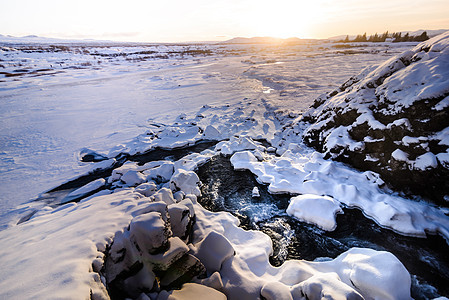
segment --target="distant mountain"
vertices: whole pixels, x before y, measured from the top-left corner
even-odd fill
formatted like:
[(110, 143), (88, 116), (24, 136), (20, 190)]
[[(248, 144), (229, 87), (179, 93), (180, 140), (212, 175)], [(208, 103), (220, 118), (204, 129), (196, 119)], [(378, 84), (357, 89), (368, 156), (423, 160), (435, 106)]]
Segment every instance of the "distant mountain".
[(113, 41), (103, 40), (81, 39), (66, 39), (54, 38), (42, 37), (34, 35), (29, 35), (21, 37), (17, 37), (9, 35), (0, 35), (0, 43), (19, 44), (40, 43), (44, 44), (51, 43), (65, 44), (86, 43), (118, 43)]
[[(411, 31), (401, 31), (402, 36), (403, 36), (408, 33), (410, 37), (411, 36), (417, 36), (421, 35), (424, 31), (426, 31), (429, 38), (439, 35), (447, 31), (449, 31), (449, 29), (429, 30), (425, 30), (419, 29), (421, 30)], [(337, 36), (329, 37), (328, 40), (343, 40), (345, 39), (347, 35), (341, 35)], [(349, 35), (349, 40), (353, 40), (357, 36), (355, 35)], [(382, 32), (378, 32), (379, 35)]]
[(299, 44), (309, 40), (300, 39), (295, 37), (284, 39), (280, 38), (268, 37), (253, 37), (249, 38), (241, 37), (237, 37), (226, 41), (220, 42), (220, 44)]

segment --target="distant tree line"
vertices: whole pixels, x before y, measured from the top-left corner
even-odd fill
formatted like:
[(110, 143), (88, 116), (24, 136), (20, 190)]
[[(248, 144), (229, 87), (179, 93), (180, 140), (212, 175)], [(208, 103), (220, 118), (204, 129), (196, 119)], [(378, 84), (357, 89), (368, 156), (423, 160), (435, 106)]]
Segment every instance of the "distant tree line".
[(391, 34), (387, 31), (379, 35), (377, 33), (368, 37), (365, 32), (363, 35), (357, 35), (354, 39), (350, 40), (348, 34), (344, 40), (340, 40), (339, 42), (385, 42), (386, 40), (391, 38), (393, 42), (421, 42), (429, 39), (426, 30), (420, 35), (414, 36), (410, 36), (408, 32), (404, 35), (400, 32)]

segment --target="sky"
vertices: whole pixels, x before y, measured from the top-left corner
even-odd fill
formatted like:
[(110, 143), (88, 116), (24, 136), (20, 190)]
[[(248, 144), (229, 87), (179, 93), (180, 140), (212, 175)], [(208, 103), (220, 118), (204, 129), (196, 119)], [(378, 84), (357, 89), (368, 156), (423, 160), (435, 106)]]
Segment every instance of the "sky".
[(0, 34), (17, 36), (34, 35), (57, 38), (80, 39), (97, 39), (144, 42), (173, 42), (226, 40), (235, 37), (269, 36), (285, 38), (291, 37), (308, 38), (326, 38), (339, 35), (372, 34), (376, 33), (425, 29), (449, 29), (449, 0), (307, 0), (164, 0), (129, 0), (125, 1), (105, 0), (0, 0)]

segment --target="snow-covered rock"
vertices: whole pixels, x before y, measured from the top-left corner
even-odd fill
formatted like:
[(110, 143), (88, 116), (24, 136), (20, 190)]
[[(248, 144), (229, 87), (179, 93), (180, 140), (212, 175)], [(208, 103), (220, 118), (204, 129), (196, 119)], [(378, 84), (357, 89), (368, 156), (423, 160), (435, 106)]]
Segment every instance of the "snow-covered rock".
[(169, 181), (174, 172), (174, 163), (169, 161), (163, 161), (159, 166), (145, 170), (145, 171), (142, 172), (147, 176), (147, 180), (154, 180), (157, 182), (165, 182)]
[(379, 173), (390, 184), (402, 190), (422, 195), (444, 205), (443, 197), (449, 193), (449, 163), (447, 159), (449, 151), (449, 108), (447, 104), (449, 95), (449, 31), (418, 45), (413, 49), (390, 59), (376, 68), (368, 68), (346, 82), (338, 89), (315, 100), (313, 106), (304, 115), (303, 120), (310, 123), (303, 136), (305, 143), (326, 154), (326, 157), (343, 161), (363, 170), (372, 170)]
[[(215, 276), (209, 281), (201, 280), (205, 283), (215, 282), (217, 286), (223, 285), (222, 290), (229, 299), (256, 299), (261, 295), (268, 299), (304, 299), (307, 294), (308, 299), (321, 299), (325, 298), (334, 299), (411, 299), (410, 294), (411, 279), (409, 274), (405, 268), (395, 256), (388, 252), (362, 248), (353, 248), (343, 253), (334, 259), (318, 262), (310, 262), (302, 260), (294, 260), (286, 261), (281, 267), (273, 267), (270, 263), (268, 257), (272, 250), (270, 241), (262, 232), (252, 231), (245, 231), (237, 226), (237, 218), (225, 213), (213, 213), (205, 210), (196, 205), (195, 209), (198, 218), (195, 227), (195, 237), (200, 238), (212, 235), (210, 246), (228, 255), (210, 256), (213, 252), (206, 257), (198, 256), (203, 262), (212, 261), (216, 267), (208, 271), (218, 270), (220, 276), (214, 275), (218, 272), (211, 273), (210, 277)], [(228, 246), (220, 247), (225, 241)], [(213, 240), (223, 240), (214, 244)], [(235, 254), (231, 256), (233, 247)]]
[(201, 192), (199, 188), (200, 180), (198, 176), (195, 172), (191, 171), (187, 171), (180, 169), (171, 177), (170, 184), (171, 189), (175, 192), (181, 190), (188, 194), (193, 194), (197, 196), (201, 196)]
[(146, 181), (146, 178), (142, 173), (135, 170), (129, 170), (120, 177), (121, 181), (127, 186), (136, 186)]
[(332, 198), (327, 196), (321, 196), (306, 194), (290, 198), (290, 203), (287, 209), (287, 214), (291, 215), (302, 221), (316, 225), (325, 230), (331, 231), (335, 229), (337, 225), (336, 222), (336, 214), (342, 212), (339, 202)]
[(225, 300), (227, 299), (225, 295), (215, 289), (202, 285), (194, 283), (185, 283), (180, 290), (174, 290), (170, 292), (160, 293), (158, 296), (157, 300), (185, 300), (197, 299), (220, 300)]
[(148, 181), (150, 182), (146, 182), (139, 185), (135, 188), (135, 191), (140, 193), (145, 196), (148, 197), (154, 194), (157, 190), (157, 185), (152, 181)]
[(227, 259), (231, 257), (235, 254), (234, 248), (233, 248), (231, 243), (222, 235), (214, 231), (210, 231), (203, 240), (196, 245), (197, 250), (195, 256), (201, 260), (205, 266), (209, 274), (216, 272), (221, 270), (223, 262)]

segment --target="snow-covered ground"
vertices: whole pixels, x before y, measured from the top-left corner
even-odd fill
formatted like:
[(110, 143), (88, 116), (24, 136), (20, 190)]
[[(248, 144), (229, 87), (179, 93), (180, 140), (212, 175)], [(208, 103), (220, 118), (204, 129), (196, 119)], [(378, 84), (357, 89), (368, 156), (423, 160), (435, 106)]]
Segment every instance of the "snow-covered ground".
[(0, 50), (0, 129), (0, 170), (2, 177), (0, 188), (0, 223), (3, 227), (9, 219), (3, 215), (18, 205), (57, 185), (86, 172), (87, 168), (77, 157), (80, 150), (86, 147), (103, 152), (144, 132), (151, 123), (170, 124), (179, 113), (195, 113), (202, 105), (235, 104), (245, 99), (258, 100), (265, 99), (272, 105), (298, 112), (304, 111), (317, 96), (334, 88), (364, 67), (384, 61), (390, 56), (406, 49), (410, 45), (382, 45), (349, 49), (353, 52), (333, 48), (331, 44), (326, 44), (285, 47), (266, 45), (171, 45), (125, 46), (71, 45), (51, 46), (47, 44), (39, 45), (4, 45)]
[[(333, 259), (325, 258), (312, 262), (291, 260), (278, 268), (270, 265), (271, 240), (261, 232), (245, 231), (238, 227), (238, 219), (227, 213), (212, 213), (201, 207), (196, 200), (201, 195), (196, 168), (218, 155), (228, 155), (235, 169), (248, 169), (274, 193), (303, 194), (292, 198), (287, 213), (305, 222), (315, 224), (326, 231), (336, 229), (335, 214), (342, 212), (342, 208), (356, 206), (377, 223), (405, 235), (425, 236), (425, 232), (439, 233), (447, 239), (449, 235), (448, 211), (423, 203), (407, 200), (382, 187), (382, 179), (373, 172), (360, 172), (338, 163), (325, 160), (322, 155), (306, 147), (301, 140), (301, 126), (295, 126), (298, 118), (320, 94), (332, 90), (365, 67), (383, 62), (391, 56), (409, 49), (410, 45), (398, 44), (359, 45), (349, 49), (336, 48), (327, 43), (297, 46), (245, 45), (98, 46), (72, 45), (56, 50), (46, 46), (9, 45), (1, 51), (2, 76), (0, 89), (1, 161), (2, 182), (0, 191), (2, 208), (0, 295), (10, 298), (107, 298), (103, 284), (126, 290), (129, 296), (142, 299), (166, 299), (169, 292), (160, 292), (159, 286), (170, 286), (179, 280), (173, 267), (177, 262), (197, 276), (194, 281), (226, 294), (230, 299), (295, 299), (328, 297), (362, 299), (410, 299), (411, 278), (402, 263), (390, 252), (353, 248)], [(160, 148), (172, 149), (195, 144), (204, 140), (215, 140), (217, 145), (200, 153), (185, 154), (178, 158), (162, 157), (137, 164), (139, 155)], [(111, 170), (107, 176), (92, 179), (87, 184), (49, 193), (38, 202), (24, 202), (69, 180), (97, 169)], [(215, 293), (192, 284), (178, 293), (188, 293), (191, 289), (200, 295)], [(92, 153), (103, 161), (93, 163), (81, 162), (81, 156)], [(80, 203), (68, 202), (82, 197)], [(129, 271), (138, 264), (141, 269)]]

